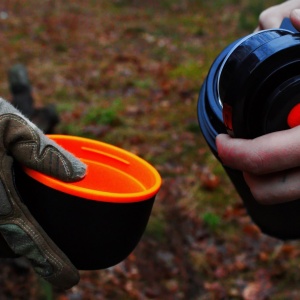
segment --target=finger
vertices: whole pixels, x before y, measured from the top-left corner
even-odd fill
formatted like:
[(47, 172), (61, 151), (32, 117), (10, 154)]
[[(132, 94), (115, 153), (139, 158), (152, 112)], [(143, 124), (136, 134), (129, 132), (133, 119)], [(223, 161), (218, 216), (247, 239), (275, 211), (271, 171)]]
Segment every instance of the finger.
[(276, 5), (269, 8), (262, 12), (259, 17), (259, 27), (258, 25), (259, 30), (262, 30), (275, 28), (279, 28), (282, 22), (283, 18), (288, 17), (290, 12), (290, 11), (281, 10), (280, 5)]
[(276, 132), (265, 135), (252, 140), (232, 138), (227, 135), (222, 134), (217, 136), (216, 141), (219, 156), (221, 160), (226, 166), (255, 174), (264, 174), (276, 172), (300, 166), (300, 126), (283, 131)]
[(67, 182), (76, 181), (84, 177), (86, 172), (86, 166), (76, 157), (52, 141), (26, 120), (18, 116), (8, 114), (0, 118), (0, 127), (4, 128), (0, 131), (5, 133), (3, 140), (4, 144), (3, 147), (18, 161), (25, 166), (62, 180)]
[(300, 198), (300, 187), (299, 183), (300, 179), (300, 168), (296, 168), (291, 170), (260, 176), (244, 172), (244, 178), (246, 182), (249, 187), (254, 198), (259, 202), (266, 205), (282, 203), (292, 201)]
[(260, 18), (259, 20), (259, 24), (257, 28), (256, 30), (255, 28), (255, 32), (258, 31), (268, 29), (279, 28), (283, 19), (283, 17), (271, 16), (273, 17), (267, 18)]
[[(16, 220), (11, 224), (0, 224), (0, 231), (7, 243), (14, 252), (16, 254), (27, 258), (31, 263), (36, 273), (59, 289), (65, 290), (69, 289), (78, 283), (80, 278), (78, 271), (72, 264), (63, 252), (62, 253), (47, 236), (43, 232), (41, 228), (32, 223), (28, 222), (28, 219), (23, 219)], [(17, 221), (17, 225), (13, 223)]]
[(290, 16), (291, 11), (297, 8), (300, 8), (300, 4), (299, 0), (289, 0), (277, 5), (272, 6), (262, 12), (259, 17), (259, 28), (260, 30), (264, 29), (279, 28), (284, 18), (286, 18)]
[(44, 135), (36, 126), (25, 117), (15, 108), (4, 99), (0, 98), (0, 130), (2, 138), (0, 141), (0, 146), (22, 164), (30, 168), (65, 181), (76, 181), (84, 177), (86, 172), (86, 166), (77, 158)]
[[(21, 158), (24, 165), (28, 166), (33, 165), (36, 170), (49, 175), (68, 182), (80, 180), (85, 176), (86, 172), (86, 165), (78, 158), (60, 146), (52, 140), (39, 131), (35, 131), (36, 136), (34, 138), (34, 142), (30, 141), (18, 145), (16, 148), (17, 150), (20, 146), (24, 151)], [(29, 155), (31, 156), (29, 160)]]
[(291, 12), (290, 17), (290, 19), (294, 27), (299, 31), (300, 31), (300, 9), (298, 8), (299, 9), (295, 9)]
[[(15, 120), (14, 131), (11, 135), (15, 137), (15, 131), (17, 130), (22, 138), (16, 143), (10, 145), (10, 149), (13, 157), (23, 165), (43, 173), (67, 182), (77, 181), (84, 177), (86, 172), (86, 166), (80, 160), (48, 138), (37, 128), (32, 129), (32, 125), (26, 120), (18, 119), (14, 117)], [(5, 136), (9, 139), (9, 135)], [(8, 131), (13, 131), (9, 129)]]

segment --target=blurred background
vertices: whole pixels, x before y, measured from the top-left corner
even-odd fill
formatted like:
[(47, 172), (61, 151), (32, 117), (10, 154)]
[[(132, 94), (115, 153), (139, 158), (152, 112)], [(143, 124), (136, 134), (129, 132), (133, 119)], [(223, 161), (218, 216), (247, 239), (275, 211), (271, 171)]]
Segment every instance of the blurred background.
[(177, 0), (145, 1), (129, 0), (68, 0), (64, 1), (48, 0), (2, 0), (0, 6), (0, 95), (9, 101), (13, 99), (8, 80), (8, 70), (17, 63), (26, 67), (32, 88), (31, 92), (36, 108), (54, 105), (59, 116), (54, 132), (89, 137), (119, 146), (146, 159), (158, 169), (163, 179), (163, 186), (157, 197), (146, 232), (134, 252), (123, 262), (106, 270), (92, 271), (81, 271), (81, 281), (77, 286), (66, 292), (59, 292), (37, 277), (25, 261), (0, 259), (0, 299), (91, 300), (128, 300), (169, 299), (200, 300), (239, 299), (254, 300), (300, 299), (300, 246), (298, 241), (284, 242), (263, 235), (250, 219), (222, 168), (210, 152), (199, 130), (196, 108), (199, 90), (212, 62), (226, 45), (256, 29), (259, 14), (262, 10), (281, 1), (235, 0)]

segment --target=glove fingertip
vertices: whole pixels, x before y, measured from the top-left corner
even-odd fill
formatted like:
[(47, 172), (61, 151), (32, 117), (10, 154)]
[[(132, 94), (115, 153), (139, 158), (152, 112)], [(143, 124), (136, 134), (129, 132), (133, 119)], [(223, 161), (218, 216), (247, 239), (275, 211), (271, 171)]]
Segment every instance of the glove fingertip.
[(73, 181), (79, 180), (84, 178), (86, 174), (87, 168), (86, 164), (79, 160), (75, 160), (77, 161), (72, 162), (73, 170), (73, 176), (71, 176), (70, 180), (75, 180)]

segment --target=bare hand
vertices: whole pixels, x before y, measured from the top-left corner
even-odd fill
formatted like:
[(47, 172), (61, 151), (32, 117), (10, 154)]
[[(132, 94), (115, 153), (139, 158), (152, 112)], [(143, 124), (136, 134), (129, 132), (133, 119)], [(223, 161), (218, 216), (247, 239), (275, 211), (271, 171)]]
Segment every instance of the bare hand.
[(295, 200), (300, 198), (300, 126), (292, 129), (271, 133), (252, 140), (248, 140), (233, 138), (225, 134), (218, 135), (216, 141), (219, 156), (224, 165), (231, 168), (240, 170), (243, 172), (245, 180), (249, 187), (255, 199), (263, 204), (273, 204)]

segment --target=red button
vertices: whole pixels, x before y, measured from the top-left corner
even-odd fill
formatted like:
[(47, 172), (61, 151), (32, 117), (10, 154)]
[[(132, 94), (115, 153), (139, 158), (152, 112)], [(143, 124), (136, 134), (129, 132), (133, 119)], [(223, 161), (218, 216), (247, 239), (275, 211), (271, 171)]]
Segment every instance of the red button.
[(292, 128), (297, 126), (300, 125), (300, 103), (294, 106), (289, 113), (287, 119), (288, 126)]
[(226, 103), (224, 103), (223, 106), (223, 117), (224, 123), (227, 128), (228, 129), (232, 131), (233, 130), (232, 121), (232, 107)]

